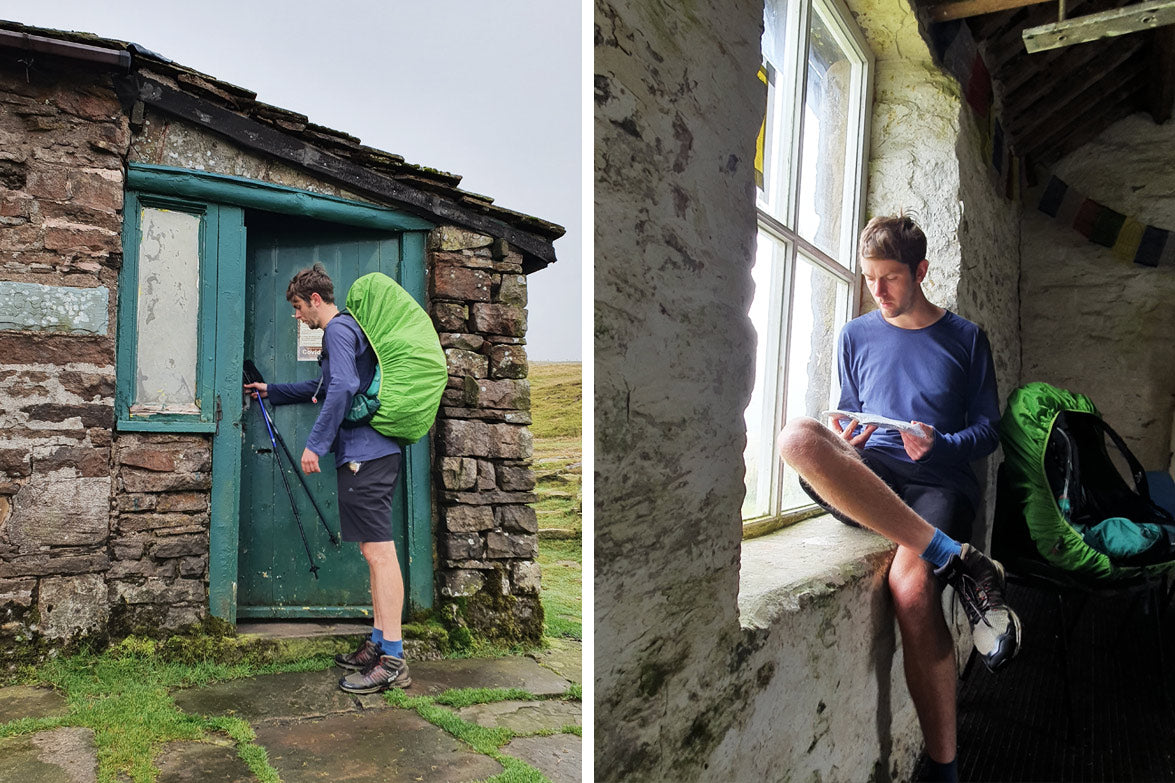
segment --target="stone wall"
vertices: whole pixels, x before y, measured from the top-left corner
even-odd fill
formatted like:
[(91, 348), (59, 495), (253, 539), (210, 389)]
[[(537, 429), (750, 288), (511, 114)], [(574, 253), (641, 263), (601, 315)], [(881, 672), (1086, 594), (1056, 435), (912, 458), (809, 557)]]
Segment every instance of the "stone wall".
[(58, 70), (46, 62), (31, 70), (5, 60), (0, 67), (0, 297), (0, 428), (0, 660), (19, 655), (35, 634), (54, 640), (104, 633), (109, 611), (106, 575), (111, 566), (107, 544), (111, 521), (111, 435), (115, 377), (114, 294), (121, 257), (122, 160), (131, 136), (117, 101), (98, 75)]
[(526, 277), (522, 274), (521, 257), (499, 240), (449, 227), (433, 230), (428, 245), (431, 312), (449, 363), (449, 383), (442, 400), (434, 441), (434, 485), (439, 506), (437, 533), (438, 589), (443, 603), (461, 607), (457, 613), (484, 635), (508, 641), (538, 641), (542, 628), (542, 610), (538, 595), (540, 576), (537, 561), (537, 517), (533, 508), (535, 476), (531, 466), (533, 439), (529, 430), (530, 391), (525, 347), (526, 319)]
[(747, 672), (737, 610), (746, 407), (753, 383), (754, 335), (748, 316), (755, 239), (754, 150), (766, 94), (757, 78), (763, 2), (711, 0), (681, 5), (597, 0), (595, 40), (595, 657), (596, 775), (599, 780), (694, 780), (704, 777), (704, 760), (756, 688), (753, 672)]
[(111, 566), (108, 575), (113, 631), (117, 634), (154, 629), (178, 629), (208, 616), (209, 510), (211, 483), (211, 441), (207, 436), (152, 433), (131, 433), (118, 436), (115, 447), (115, 510), (110, 533)]
[[(1171, 458), (1173, 417), (1175, 413), (1175, 378), (1169, 370), (1175, 363), (1175, 267), (1148, 268), (1115, 258), (1110, 249), (1089, 242), (1084, 236), (1031, 207), (1025, 210), (1021, 247), (1024, 273), (1019, 284), (1023, 310), (1023, 382), (1044, 381), (1089, 396), (1148, 470), (1167, 470)], [(1055, 173), (1078, 192), (1143, 223), (1175, 231), (1175, 125), (1156, 126), (1146, 113), (1125, 118), (1055, 165)]]

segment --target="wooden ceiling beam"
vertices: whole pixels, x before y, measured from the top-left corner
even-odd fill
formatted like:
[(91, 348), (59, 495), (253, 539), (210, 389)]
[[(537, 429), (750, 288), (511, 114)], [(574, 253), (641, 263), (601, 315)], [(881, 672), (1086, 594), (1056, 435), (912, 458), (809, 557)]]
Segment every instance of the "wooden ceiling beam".
[(933, 22), (942, 22), (998, 12), (1051, 1), (1049, 0), (948, 0), (928, 6), (929, 19)]
[[(1022, 71), (1026, 64), (1019, 59), (1027, 56), (1022, 37), (1022, 31), (1025, 27), (1044, 24), (1056, 18), (1057, 10), (1055, 5), (1041, 5), (1026, 8), (1014, 14), (1015, 22), (987, 40), (986, 56), (989, 70), (993, 75), (1002, 74), (1011, 67)], [(1083, 9), (1091, 10), (1094, 5), (1090, 0), (1068, 0), (1067, 7), (1070, 13)], [(1038, 55), (1038, 57), (1061, 56), (1066, 50)], [(1038, 61), (1032, 60), (1029, 65), (1036, 66)]]
[(1029, 138), (1039, 135), (1044, 129), (1082, 123), (1089, 108), (1101, 105), (1105, 96), (1116, 94), (1123, 88), (1142, 79), (1146, 67), (1140, 57), (1107, 68), (1104, 74), (1088, 80), (1066, 79), (1066, 87), (1059, 89), (1030, 108), (1026, 107), (1020, 114), (1025, 120), (1006, 130), (1011, 138)]
[(1122, 88), (1115, 95), (1106, 95), (1098, 108), (1083, 114), (1073, 122), (1055, 125), (1035, 139), (1022, 141), (1023, 146), (1016, 148), (1017, 152), (1045, 164), (1052, 163), (1095, 138), (1111, 124), (1135, 111), (1133, 97), (1145, 87), (1139, 80)]
[(1026, 28), (1022, 33), (1027, 51), (1032, 53), (1049, 49), (1083, 43), (1108, 37), (1113, 37), (1155, 28), (1175, 23), (1175, 0), (1148, 0), (1143, 2), (1104, 12), (1073, 18), (1032, 28)]
[(1105, 44), (1075, 49), (1063, 49), (1038, 56), (1044, 59), (1023, 55), (1019, 63), (1019, 69), (1014, 75), (1004, 81), (1005, 95), (1009, 105), (1017, 106), (1031, 102), (1036, 96), (1056, 86), (1058, 79), (1049, 77), (1050, 74), (1066, 74), (1086, 71), (1091, 68), (1096, 68), (1098, 63), (1103, 60), (1106, 48)]
[(1150, 46), (1148, 61), (1148, 109), (1157, 124), (1162, 124), (1170, 118), (1175, 100), (1175, 26), (1165, 26), (1155, 30)]

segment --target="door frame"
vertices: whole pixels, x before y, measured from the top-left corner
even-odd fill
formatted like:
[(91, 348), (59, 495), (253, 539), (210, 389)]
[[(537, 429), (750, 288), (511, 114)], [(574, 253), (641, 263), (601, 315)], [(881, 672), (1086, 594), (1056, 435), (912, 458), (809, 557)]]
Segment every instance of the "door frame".
[[(209, 608), (212, 615), (235, 624), (237, 617), (236, 595), (240, 515), (240, 481), (243, 405), (241, 374), (245, 318), (246, 242), (243, 207), (310, 218), (338, 224), (402, 233), (401, 284), (423, 307), (426, 303), (425, 243), (434, 223), (397, 210), (249, 179), (172, 167), (133, 163), (128, 165), (126, 189), (130, 192), (187, 198), (231, 208), (222, 212), (215, 238), (205, 248), (215, 248), (216, 258), (203, 260), (216, 275), (214, 392), (216, 396), (216, 421), (212, 444), (212, 486), (210, 497), (209, 556)], [(404, 477), (407, 496), (405, 610), (409, 611), (433, 606), (433, 575), (429, 438), (424, 438), (404, 449)]]

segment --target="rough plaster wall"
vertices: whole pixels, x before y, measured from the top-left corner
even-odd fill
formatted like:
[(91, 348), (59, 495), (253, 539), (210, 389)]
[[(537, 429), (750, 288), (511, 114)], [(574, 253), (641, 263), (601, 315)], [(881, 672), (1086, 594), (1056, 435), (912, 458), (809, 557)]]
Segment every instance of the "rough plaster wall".
[(754, 337), (748, 319), (755, 224), (752, 163), (764, 96), (758, 79), (761, 0), (627, 3), (602, 0), (596, 4), (595, 92), (596, 436), (596, 774), (600, 780), (696, 780), (700, 761), (723, 734), (745, 696), (736, 604), (743, 487), (744, 409), (751, 391)]
[[(1090, 243), (1083, 236), (1032, 208), (1025, 212), (1022, 236), (1023, 382), (1042, 381), (1089, 395), (1148, 470), (1168, 469), (1171, 451), (1172, 418), (1175, 411), (1175, 381), (1170, 369), (1175, 363), (1175, 308), (1175, 268), (1147, 268), (1116, 259), (1109, 249)], [(1145, 223), (1175, 230), (1175, 124), (1156, 126), (1146, 114), (1137, 114), (1117, 122), (1092, 142), (1064, 158), (1053, 172), (1082, 194)]]
[(177, 167), (246, 178), (343, 198), (371, 203), (371, 199), (348, 191), (283, 163), (238, 147), (223, 137), (183, 120), (149, 110), (142, 126), (134, 135), (128, 156), (128, 162)]

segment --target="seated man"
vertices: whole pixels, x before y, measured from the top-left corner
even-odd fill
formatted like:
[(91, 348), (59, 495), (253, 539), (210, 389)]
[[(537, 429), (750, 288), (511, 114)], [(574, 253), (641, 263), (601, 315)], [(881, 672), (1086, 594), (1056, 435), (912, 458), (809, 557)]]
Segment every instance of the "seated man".
[(933, 780), (956, 780), (956, 666), (952, 638), (941, 610), (941, 584), (953, 584), (972, 626), (974, 643), (986, 665), (994, 671), (1007, 663), (1018, 650), (1020, 631), (1018, 616), (1003, 604), (1004, 569), (967, 543), (981, 490), (969, 463), (994, 451), (997, 445), (998, 401), (989, 344), (980, 327), (928, 301), (920, 287), (928, 269), (925, 235), (909, 216), (873, 218), (861, 234), (859, 252), (864, 278), (879, 308), (848, 323), (841, 333), (839, 348), (840, 410), (909, 421), (914, 427), (898, 430), (834, 418), (831, 429), (805, 417), (788, 422), (777, 440), (780, 457), (800, 475), (801, 483), (813, 498), (843, 521), (867, 527), (899, 544), (888, 577), (902, 639), (906, 678), (926, 742)]

